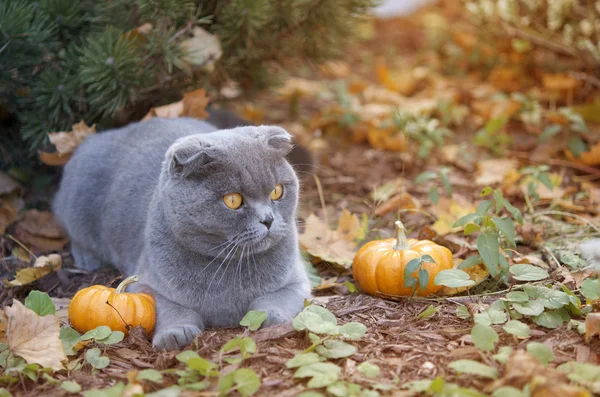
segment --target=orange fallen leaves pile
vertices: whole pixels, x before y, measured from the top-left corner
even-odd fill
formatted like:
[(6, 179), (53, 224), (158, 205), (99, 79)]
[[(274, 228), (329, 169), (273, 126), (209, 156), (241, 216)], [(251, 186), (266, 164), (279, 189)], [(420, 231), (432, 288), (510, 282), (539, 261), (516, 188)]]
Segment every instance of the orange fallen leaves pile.
[(56, 166), (64, 165), (69, 160), (77, 146), (78, 146), (90, 135), (96, 133), (95, 124), (90, 127), (83, 120), (78, 123), (73, 125), (71, 131), (65, 132), (54, 132), (48, 134), (50, 141), (56, 148), (56, 152), (47, 152), (41, 151), (39, 152), (40, 160), (47, 165)]
[(205, 89), (201, 88), (184, 94), (184, 96), (182, 100), (163, 106), (151, 108), (142, 120), (147, 120), (154, 117), (170, 118), (185, 117), (189, 117), (201, 119), (206, 119), (209, 115), (206, 109), (209, 102)]

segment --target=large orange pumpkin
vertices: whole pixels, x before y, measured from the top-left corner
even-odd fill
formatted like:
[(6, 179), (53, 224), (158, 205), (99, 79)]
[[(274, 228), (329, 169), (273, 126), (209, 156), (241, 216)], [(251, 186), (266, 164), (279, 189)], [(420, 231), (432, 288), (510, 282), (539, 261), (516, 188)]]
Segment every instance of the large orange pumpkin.
[[(430, 255), (436, 263), (424, 262), (421, 267), (429, 273), (429, 279), (425, 289), (417, 288), (416, 294), (423, 296), (434, 294), (443, 287), (434, 285), (435, 276), (441, 271), (453, 268), (453, 258), (450, 250), (431, 241), (427, 240), (406, 239), (404, 225), (399, 221), (395, 222), (396, 231), (396, 238), (377, 240), (366, 243), (357, 253), (353, 262), (353, 275), (361, 290), (369, 294), (381, 296), (387, 295), (406, 296), (411, 296), (415, 291), (414, 287), (405, 287), (404, 271), (406, 266), (412, 259), (419, 258), (425, 255)], [(417, 278), (417, 270), (411, 275)]]
[(156, 319), (155, 302), (153, 295), (142, 293), (127, 293), (123, 292), (129, 284), (139, 281), (139, 276), (131, 276), (122, 281), (116, 289), (100, 285), (94, 285), (83, 289), (77, 292), (69, 305), (68, 314), (70, 323), (75, 330), (84, 333), (102, 325), (107, 326), (114, 331), (122, 331), (127, 335), (130, 327), (142, 326), (150, 336), (154, 328)]

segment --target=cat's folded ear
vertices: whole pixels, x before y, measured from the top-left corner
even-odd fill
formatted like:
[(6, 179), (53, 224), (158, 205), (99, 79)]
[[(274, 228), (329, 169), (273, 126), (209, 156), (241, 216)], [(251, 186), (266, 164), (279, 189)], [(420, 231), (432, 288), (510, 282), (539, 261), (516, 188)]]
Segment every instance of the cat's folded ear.
[(286, 156), (293, 148), (292, 136), (284, 129), (280, 127), (272, 126), (261, 126), (257, 127), (260, 131), (261, 134), (264, 134), (269, 149), (275, 154), (282, 157)]
[(168, 148), (166, 155), (165, 164), (170, 175), (178, 177), (186, 177), (192, 174), (200, 172), (210, 164), (215, 162), (218, 157), (218, 151), (211, 143), (207, 142), (197, 135), (180, 138)]

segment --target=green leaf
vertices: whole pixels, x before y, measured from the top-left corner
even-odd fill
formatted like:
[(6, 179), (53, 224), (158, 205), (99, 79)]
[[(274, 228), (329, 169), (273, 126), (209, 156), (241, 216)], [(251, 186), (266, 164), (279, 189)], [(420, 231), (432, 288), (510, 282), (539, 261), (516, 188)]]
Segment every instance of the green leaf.
[(434, 179), (438, 176), (435, 172), (431, 171), (425, 171), (421, 173), (415, 178), (415, 184), (420, 184), (432, 179)]
[(112, 331), (111, 330), (108, 326), (99, 326), (89, 331), (82, 335), (80, 339), (83, 340), (88, 340), (92, 339), (99, 340), (105, 339), (109, 337)]
[(448, 366), (452, 369), (459, 373), (464, 373), (483, 377), (493, 379), (498, 379), (498, 373), (496, 369), (487, 365), (478, 362), (473, 360), (464, 360), (459, 360), (451, 362)]
[(234, 376), (233, 372), (229, 372), (229, 373), (220, 377), (219, 379), (217, 388), (220, 393), (220, 395), (227, 395), (230, 389), (232, 389), (234, 384)]
[(548, 141), (551, 137), (557, 134), (562, 130), (562, 126), (558, 124), (552, 124), (548, 126), (543, 130), (542, 134), (539, 135), (538, 140), (541, 143)]
[(504, 205), (507, 210), (519, 224), (523, 224), (523, 218), (521, 212), (515, 207), (512, 204), (505, 200)]
[(344, 283), (350, 294), (351, 293), (358, 293), (360, 292), (357, 286), (353, 283), (347, 280)]
[(348, 397), (349, 393), (348, 388), (345, 383), (341, 381), (338, 381), (328, 386), (327, 387), (327, 393), (336, 397)]
[(187, 384), (183, 385), (183, 386), (186, 390), (201, 391), (206, 389), (210, 386), (210, 382), (208, 380), (204, 380), (204, 381)]
[(325, 395), (319, 392), (315, 391), (306, 391), (301, 393), (296, 397), (325, 397)]
[(462, 261), (458, 267), (458, 269), (464, 269), (478, 265), (484, 262), (482, 258), (479, 254), (475, 254), (470, 256), (463, 261)]
[(527, 352), (534, 356), (539, 362), (545, 365), (554, 360), (554, 355), (551, 348), (547, 345), (542, 343), (536, 342), (530, 342), (526, 347)]
[(316, 388), (325, 387), (336, 382), (341, 371), (340, 367), (332, 363), (325, 362), (323, 363), (316, 363), (303, 366), (296, 371), (294, 375), (295, 378), (305, 378), (309, 377), (312, 378), (307, 385), (312, 388)]
[(76, 355), (76, 350), (75, 352), (74, 347), (80, 340), (80, 334), (72, 328), (68, 326), (65, 326), (60, 329), (59, 337), (62, 342), (64, 351), (66, 355)]
[(26, 298), (24, 302), (24, 306), (34, 311), (37, 315), (43, 316), (56, 313), (55, 307), (51, 299), (48, 294), (36, 290), (32, 290)]
[(476, 209), (476, 213), (483, 217), (485, 215), (486, 215), (491, 208), (493, 204), (494, 203), (490, 200), (482, 200), (478, 205)]
[(453, 189), (448, 176), (449, 169), (444, 167), (440, 173), (440, 178), (448, 195), (452, 198), (453, 193)]
[(359, 340), (364, 336), (367, 331), (367, 327), (361, 323), (355, 322), (349, 322), (339, 327), (337, 332), (343, 337), (347, 339), (354, 340)]
[(528, 397), (528, 394), (527, 394), (516, 388), (511, 386), (504, 386), (497, 389), (493, 392), (492, 397)]
[(480, 224), (481, 220), (484, 217), (480, 214), (476, 213), (471, 213), (473, 214), (468, 214), (460, 218), (454, 223), (453, 228), (464, 226), (470, 223), (479, 224)]
[(404, 270), (404, 278), (406, 279), (410, 277), (412, 277), (412, 275), (419, 267), (422, 263), (421, 258), (414, 258), (407, 263)]
[(514, 335), (518, 337), (526, 337), (530, 336), (531, 332), (530, 328), (528, 325), (517, 320), (510, 320), (502, 327), (506, 332)]
[(502, 233), (512, 247), (516, 246), (514, 239), (515, 235), (515, 226), (510, 218), (506, 218), (492, 217), (492, 220), (496, 226)]
[(482, 227), (474, 223), (468, 223), (468, 224), (464, 226), (463, 233), (467, 236), (480, 231)]
[(505, 364), (509, 359), (514, 349), (510, 346), (503, 346), (499, 348), (498, 353), (493, 356), (495, 360), (499, 362), (500, 363)]
[(467, 319), (471, 317), (471, 315), (468, 309), (465, 305), (461, 304), (456, 309), (456, 316), (462, 319)]
[(486, 187), (482, 189), (480, 193), (480, 197), (484, 197), (487, 196), (493, 192), (493, 190), (490, 186), (486, 186)]
[(490, 135), (493, 135), (500, 131), (506, 124), (508, 121), (508, 117), (504, 116), (500, 116), (492, 119), (488, 121), (484, 127), (485, 132)]
[(112, 331), (110, 335), (107, 338), (103, 339), (96, 339), (96, 342), (109, 345), (114, 344), (121, 342), (124, 338), (124, 333), (121, 331)]
[(437, 274), (434, 280), (434, 284), (437, 286), (441, 285), (452, 288), (467, 287), (474, 285), (475, 281), (471, 280), (469, 274), (461, 270), (457, 269), (450, 269), (448, 270), (443, 270)]
[(550, 190), (553, 190), (553, 185), (550, 179), (550, 177), (548, 173), (546, 172), (540, 172), (540, 174), (538, 176), (539, 181)]
[(579, 158), (584, 151), (585, 153), (588, 149), (588, 145), (581, 138), (577, 137), (572, 137), (568, 139), (567, 144), (568, 147), (575, 157)]
[(101, 351), (97, 348), (93, 348), (85, 351), (85, 360), (95, 369), (102, 369), (107, 367), (110, 363), (110, 359), (105, 356), (101, 356)]
[(471, 332), (471, 335), (474, 345), (478, 348), (485, 351), (490, 351), (494, 350), (495, 346), (499, 339), (499, 337), (495, 330), (489, 326), (481, 324), (475, 324)]
[(329, 358), (341, 358), (350, 356), (356, 353), (357, 349), (355, 346), (349, 344), (339, 340), (325, 340), (323, 344), (316, 347), (317, 353), (324, 357)]
[(475, 323), (489, 326), (493, 324), (504, 324), (507, 320), (507, 315), (505, 311), (492, 308), (489, 309), (481, 313), (477, 313), (474, 317)]
[(503, 196), (501, 190), (497, 189), (493, 192), (494, 201), (495, 205), (495, 213), (498, 215), (504, 206), (504, 201), (505, 201)]
[(432, 316), (439, 311), (439, 309), (432, 305), (431, 305), (417, 315), (417, 319), (424, 319)]
[(295, 368), (310, 364), (311, 364), (323, 361), (323, 360), (317, 353), (311, 352), (307, 352), (309, 353), (304, 353), (296, 354), (292, 359), (288, 360), (285, 364), (287, 368)]
[(235, 337), (227, 342), (219, 351), (226, 352), (232, 351), (239, 348), (243, 358), (250, 357), (248, 353), (252, 354), (256, 352), (256, 344), (252, 338), (246, 337)]
[(524, 285), (524, 289), (528, 296), (534, 299), (536, 299), (543, 303), (546, 308), (553, 309), (559, 309), (570, 304), (571, 302), (569, 295), (567, 293), (560, 291), (551, 289), (546, 287), (529, 285)]
[(123, 393), (125, 386), (121, 381), (114, 386), (101, 390), (97, 389), (93, 389), (88, 391), (83, 392), (84, 397), (120, 397)]
[(498, 234), (494, 233), (484, 233), (477, 237), (476, 244), (479, 252), (488, 270), (493, 277), (497, 274), (497, 270), (499, 262), (499, 247)]
[(163, 377), (161, 372), (154, 369), (146, 369), (139, 371), (136, 377), (136, 380), (140, 381), (145, 380), (155, 383), (162, 383), (163, 381)]
[(242, 319), (239, 325), (249, 327), (251, 331), (254, 331), (260, 328), (260, 327), (267, 318), (267, 313), (263, 311), (258, 311), (250, 310)]
[(429, 190), (428, 195), (428, 196), (434, 204), (437, 204), (439, 201), (439, 197), (440, 195), (438, 189), (435, 187), (433, 187)]
[(547, 271), (539, 267), (533, 265), (527, 264), (518, 264), (510, 267), (509, 271), (513, 276), (514, 279), (521, 281), (537, 281), (545, 279), (549, 277), (549, 275)]
[(421, 291), (425, 290), (427, 287), (429, 280), (429, 275), (428, 271), (424, 268), (421, 267), (418, 271), (419, 283)]
[(180, 353), (176, 355), (176, 359), (181, 362), (187, 364), (188, 361), (193, 358), (200, 358), (200, 357), (196, 352), (189, 350)]
[(243, 397), (248, 397), (253, 395), (260, 389), (261, 385), (261, 381), (258, 375), (253, 370), (246, 368), (240, 368), (233, 373), (233, 377), (237, 392)]
[[(0, 397), (12, 397), (12, 395), (9, 391), (4, 388), (0, 388)], [(16, 382), (18, 378), (15, 378), (15, 380)]]
[(529, 296), (526, 292), (520, 291), (512, 291), (507, 294), (505, 298), (506, 301), (511, 302), (524, 303), (528, 301), (529, 301)]
[(594, 384), (600, 381), (600, 366), (594, 364), (584, 363), (579, 363), (571, 361), (561, 365), (557, 369), (568, 374), (568, 378), (572, 381), (580, 384), (584, 386)]
[(294, 328), (299, 331), (306, 330), (318, 334), (329, 334), (334, 333), (337, 329), (337, 320), (333, 314), (323, 307), (316, 305), (311, 305), (307, 307), (294, 318), (293, 323)]
[(81, 387), (77, 382), (71, 381), (64, 381), (61, 383), (61, 387), (65, 390), (70, 393), (80, 393), (82, 388)]
[(367, 377), (372, 378), (373, 378), (377, 377), (380, 372), (380, 367), (371, 363), (367, 361), (364, 362), (357, 366), (358, 371), (359, 371)]
[(578, 332), (578, 333), (582, 335), (585, 334), (585, 322), (572, 319), (571, 319), (568, 324), (568, 328), (571, 329), (575, 328)]
[(537, 316), (531, 318), (535, 323), (539, 325), (547, 328), (554, 329), (560, 327), (565, 321), (558, 310), (553, 310), (551, 311), (546, 311)]
[(544, 311), (544, 307), (543, 303), (537, 300), (532, 300), (522, 303), (513, 303), (513, 308), (519, 313), (526, 316), (538, 316)]
[(584, 297), (590, 302), (597, 301), (595, 300), (600, 300), (600, 279), (594, 279), (588, 278), (583, 281), (581, 285), (580, 290)]
[(167, 388), (166, 388), (153, 392), (144, 394), (144, 397), (178, 397), (181, 393), (181, 389), (177, 386), (172, 386)]

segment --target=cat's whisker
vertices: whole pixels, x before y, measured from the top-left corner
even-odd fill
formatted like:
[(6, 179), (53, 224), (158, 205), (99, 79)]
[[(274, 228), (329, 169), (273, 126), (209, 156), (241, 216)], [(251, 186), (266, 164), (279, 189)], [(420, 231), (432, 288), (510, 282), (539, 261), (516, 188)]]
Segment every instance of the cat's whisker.
[[(242, 248), (242, 253), (244, 247), (239, 245), (236, 245), (234, 255), (232, 255), (223, 271), (221, 276), (218, 282), (217, 281), (217, 286), (221, 285), (223, 278), (227, 273), (229, 266), (233, 261), (236, 255), (237, 255), (237, 251), (241, 246)], [(240, 258), (241, 260), (241, 255)]]
[[(207, 288), (206, 291), (210, 293), (210, 288), (216, 276), (225, 262), (230, 256), (232, 252), (238, 248), (239, 246), (236, 242), (227, 254), (214, 273), (212, 278), (211, 279)], [(204, 268), (206, 269), (208, 266)]]
[[(225, 247), (206, 265), (204, 267), (200, 272), (196, 274), (196, 277), (198, 277), (203, 274), (215, 260), (220, 257), (221, 254), (230, 247), (237, 242), (234, 240), (233, 240)], [(231, 253), (231, 249), (230, 252), (227, 254)], [(225, 257), (224, 261), (226, 259)]]
[(209, 252), (223, 246), (224, 245), (229, 243), (237, 238), (242, 234), (240, 233), (226, 240), (225, 242), (218, 245), (208, 250), (208, 252)]

